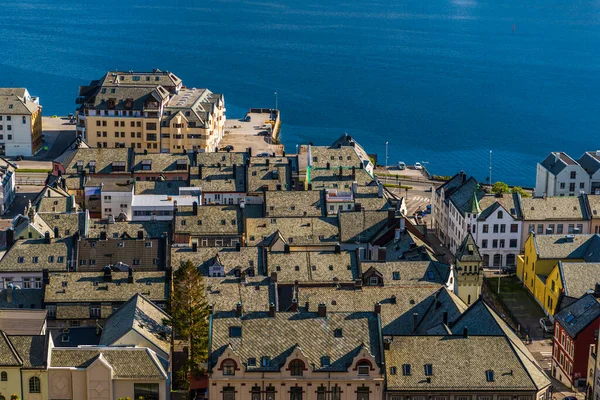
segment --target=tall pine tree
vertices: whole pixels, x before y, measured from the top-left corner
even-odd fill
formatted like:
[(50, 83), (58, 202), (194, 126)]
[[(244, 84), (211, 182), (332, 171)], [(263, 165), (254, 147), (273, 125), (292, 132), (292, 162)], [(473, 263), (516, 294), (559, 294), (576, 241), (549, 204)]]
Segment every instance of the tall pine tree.
[(183, 262), (173, 276), (173, 293), (171, 297), (170, 308), (171, 321), (173, 329), (178, 336), (187, 339), (189, 346), (186, 372), (198, 375), (204, 371), (208, 355), (209, 311), (204, 289), (203, 278), (198, 269), (191, 261)]

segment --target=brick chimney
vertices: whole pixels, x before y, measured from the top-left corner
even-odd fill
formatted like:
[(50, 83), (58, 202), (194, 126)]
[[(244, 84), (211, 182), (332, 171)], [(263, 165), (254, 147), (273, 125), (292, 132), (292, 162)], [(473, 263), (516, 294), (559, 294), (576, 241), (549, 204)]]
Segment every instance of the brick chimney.
[(297, 312), (298, 310), (298, 306), (297, 299), (292, 299), (291, 308), (290, 307), (291, 312)]
[(236, 317), (240, 318), (243, 314), (243, 306), (241, 302), (238, 302), (236, 305)]
[(327, 314), (326, 307), (325, 303), (319, 303), (318, 308), (318, 317), (323, 318), (325, 318)]
[(268, 313), (269, 317), (275, 317), (276, 312), (274, 303), (271, 302), (269, 305), (269, 309)]
[(381, 313), (381, 305), (378, 301), (376, 304), (375, 302), (374, 311), (376, 315), (382, 314)]

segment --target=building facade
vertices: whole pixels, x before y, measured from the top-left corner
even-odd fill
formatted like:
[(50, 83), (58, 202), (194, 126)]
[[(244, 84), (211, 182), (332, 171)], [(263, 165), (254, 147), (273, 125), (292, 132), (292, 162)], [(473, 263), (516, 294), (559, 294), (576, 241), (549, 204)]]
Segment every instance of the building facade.
[(13, 156), (31, 156), (38, 152), (42, 147), (42, 108), (39, 103), (39, 98), (31, 96), (26, 88), (0, 88), (0, 155)]

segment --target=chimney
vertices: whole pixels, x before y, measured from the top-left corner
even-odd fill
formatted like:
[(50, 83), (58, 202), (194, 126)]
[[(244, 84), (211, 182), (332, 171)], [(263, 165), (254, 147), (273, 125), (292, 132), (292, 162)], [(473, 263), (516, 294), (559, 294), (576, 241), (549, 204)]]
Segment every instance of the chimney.
[(128, 274), (127, 282), (130, 284), (133, 284), (134, 282), (134, 277), (133, 272), (134, 272), (132, 267), (129, 267)]
[(202, 165), (198, 166), (198, 171), (199, 179), (202, 179)]
[(6, 300), (8, 303), (12, 303), (13, 299), (13, 289), (12, 285), (10, 286), (8, 286), (6, 290)]
[(270, 160), (268, 157), (265, 161), (266, 166), (269, 166), (270, 164)]
[(443, 324), (447, 325), (448, 323), (448, 313), (449, 312), (445, 311), (443, 313)]
[(463, 338), (468, 338), (468, 329), (469, 328), (465, 327), (463, 329)]
[(104, 274), (103, 276), (104, 282), (108, 282), (106, 283), (112, 282), (112, 271), (110, 266), (106, 266), (104, 269)]
[(342, 166), (340, 164), (339, 169), (339, 174), (340, 180), (342, 180), (343, 174)]
[(252, 157), (252, 148), (250, 147), (247, 148), (248, 157)]
[(174, 212), (174, 216), (177, 216), (178, 212), (178, 210), (177, 201), (175, 201), (177, 200), (173, 201)]
[(137, 238), (141, 240), (142, 239), (144, 239), (144, 231), (142, 230), (138, 230), (137, 233)]
[(271, 272), (271, 279), (270, 277), (271, 283), (277, 283), (277, 272), (273, 272), (275, 271)]
[(361, 211), (361, 203), (357, 202), (355, 202), (354, 207), (354, 211), (357, 212)]
[(50, 238), (50, 234), (47, 230), (44, 235), (44, 243), (46, 244), (50, 244), (51, 240)]
[(233, 178), (236, 179), (237, 169), (236, 164), (233, 164), (232, 166), (232, 170)]
[(328, 161), (326, 164), (326, 169), (329, 170), (330, 170), (330, 164)]
[(10, 228), (6, 230), (6, 240), (7, 250), (11, 248), (14, 244), (14, 230), (11, 228)]
[(383, 193), (384, 193), (383, 189), (384, 187), (382, 182), (378, 182), (378, 196), (379, 198), (383, 198)]
[(193, 242), (192, 245), (192, 250), (193, 252), (197, 252), (198, 248), (198, 244), (197, 242)]
[(413, 333), (416, 333), (417, 329), (418, 321), (418, 313), (413, 313)]
[(388, 210), (388, 217), (387, 219), (388, 227), (392, 225), (395, 221), (395, 215), (396, 217), (395, 210), (391, 209), (392, 210)]
[(289, 254), (290, 252), (290, 248), (289, 244), (284, 244), (284, 252), (285, 254)]
[(387, 338), (383, 340), (383, 344), (384, 350), (390, 350), (392, 340), (388, 338)]
[(355, 180), (356, 178), (356, 167), (354, 166), (352, 166), (352, 179)]
[(381, 305), (378, 301), (376, 304), (375, 302), (374, 311), (377, 316), (378, 315), (381, 313)]
[(240, 242), (236, 242), (235, 248), (237, 252), (240, 252), (241, 250), (241, 244)]
[(595, 286), (594, 293), (594, 295), (596, 298), (600, 298), (600, 283), (596, 283)]
[(336, 254), (340, 254), (341, 252), (341, 248), (340, 244), (336, 244), (334, 248), (334, 253)]
[(396, 295), (392, 295), (390, 299), (390, 303), (393, 304), (397, 304), (397, 300)]
[(43, 278), (43, 282), (45, 285), (49, 284), (49, 270), (46, 268), (45, 267), (42, 271)]
[(312, 190), (312, 183), (308, 183), (308, 189), (309, 191)]
[[(298, 310), (298, 306), (297, 299), (292, 299), (291, 307), (291, 311), (293, 312), (297, 312)], [(308, 309), (307, 310), (308, 312)]]
[(276, 312), (274, 303), (271, 302), (269, 305), (269, 309), (268, 313), (269, 317), (275, 317)]
[[(351, 187), (353, 195), (356, 195), (358, 191), (358, 183), (355, 181), (354, 180)], [(353, 179), (355, 179), (354, 177)]]
[(193, 207), (193, 213), (196, 217), (198, 214), (198, 203), (194, 201), (192, 205)]
[(242, 316), (243, 312), (243, 306), (241, 302), (238, 302), (236, 305), (236, 317), (240, 318)]
[(100, 234), (100, 240), (107, 240), (107, 236), (106, 231), (101, 231)]
[(326, 310), (326, 306), (325, 303), (319, 303), (318, 306), (318, 317), (323, 318), (325, 318), (327, 314)]

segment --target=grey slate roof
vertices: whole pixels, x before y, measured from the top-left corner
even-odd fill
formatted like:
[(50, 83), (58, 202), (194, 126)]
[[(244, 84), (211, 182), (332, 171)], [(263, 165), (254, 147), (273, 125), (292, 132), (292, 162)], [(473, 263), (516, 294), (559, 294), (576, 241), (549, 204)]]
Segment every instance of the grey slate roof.
[(0, 261), (0, 271), (8, 272), (11, 271), (18, 271), (41, 272), (46, 268), (52, 271), (67, 271), (67, 263), (70, 259), (72, 246), (72, 238), (66, 239), (52, 240), (51, 243), (44, 243), (44, 239), (39, 239), (17, 240), (15, 244), (8, 250)]
[[(142, 293), (149, 299), (153, 301), (167, 301), (167, 288), (165, 282), (165, 272), (134, 272), (134, 283), (127, 283), (128, 272), (118, 272), (112, 271), (112, 282), (104, 282), (103, 273), (89, 272), (81, 272), (59, 273), (50, 274), (50, 282), (45, 287), (45, 301), (51, 303), (106, 302), (125, 302), (137, 293)], [(89, 307), (85, 306), (85, 315), (89, 315)]]
[(569, 297), (575, 298), (579, 298), (589, 291), (593, 291), (596, 283), (600, 283), (600, 263), (596, 262), (559, 262), (559, 271), (563, 282), (564, 294)]
[(479, 200), (479, 204), (482, 211), (478, 218), (481, 221), (486, 220), (489, 216), (498, 211), (502, 211), (508, 214), (513, 218), (518, 220), (523, 218), (522, 217), (520, 198), (517, 193), (510, 193), (506, 194), (502, 194), (501, 197), (497, 195), (485, 195)]
[[(182, 154), (176, 153), (154, 153), (150, 154), (134, 154), (133, 159), (132, 167), (135, 173), (149, 173), (153, 174), (162, 173), (180, 173), (187, 174), (188, 168), (192, 163), (193, 157), (193, 153)], [(142, 163), (147, 160), (151, 161), (150, 170), (144, 170), (142, 167)], [(182, 170), (177, 168), (178, 162), (182, 162), (181, 165), (186, 167)]]
[(41, 369), (46, 367), (47, 340), (45, 335), (9, 335), (8, 337), (23, 362), (22, 367), (25, 368), (37, 368)]
[[(140, 294), (136, 294), (124, 304), (106, 320), (100, 341), (100, 345), (110, 346), (114, 344), (126, 334), (131, 331), (135, 331), (140, 335), (167, 354), (170, 354), (171, 327), (163, 324), (164, 320), (170, 319), (170, 316), (144, 296)], [(132, 345), (136, 343), (122, 343), (126, 345)]]
[(551, 174), (556, 175), (569, 165), (572, 165), (576, 162), (570, 158), (566, 153), (560, 152), (551, 152), (540, 164), (550, 172)]
[(165, 380), (167, 376), (156, 355), (153, 351), (147, 348), (129, 348), (94, 347), (90, 348), (54, 348), (52, 351), (50, 368), (87, 368), (101, 355), (112, 366), (115, 379), (148, 379)]
[(34, 103), (33, 101), (26, 101), (25, 96), (25, 88), (0, 88), (0, 114), (17, 115), (30, 115), (42, 108), (39, 104)]
[(273, 235), (279, 233), (284, 240), (293, 245), (316, 245), (320, 244), (329, 245), (333, 245), (339, 241), (338, 225), (336, 217), (293, 217), (289, 218), (248, 218), (246, 221), (246, 244), (249, 246), (255, 246), (260, 244), (267, 245), (272, 241)]
[(214, 312), (235, 310), (237, 303), (242, 303), (243, 307), (246, 312), (262, 311), (268, 310), (270, 304), (276, 302), (275, 286), (270, 283), (270, 278), (262, 276), (257, 276), (253, 277), (246, 277), (243, 281), (241, 278), (227, 277), (208, 277), (204, 278), (204, 284), (206, 295), (206, 300), (208, 304), (212, 305)]
[(0, 366), (15, 366), (15, 367), (23, 365), (23, 361), (19, 356), (16, 350), (10, 341), (7, 335), (2, 331), (0, 331)]
[(580, 298), (563, 309), (554, 315), (555, 320), (565, 329), (571, 338), (574, 338), (590, 324), (597, 320), (600, 316), (600, 304), (593, 294), (584, 294)]
[(479, 204), (479, 202), (486, 194), (484, 190), (480, 188), (479, 184), (475, 179), (471, 177), (450, 195), (449, 200), (455, 205), (456, 209), (460, 212), (463, 217), (468, 213), (479, 213), (481, 210)]
[(457, 250), (455, 257), (458, 261), (463, 262), (482, 262), (482, 258), (477, 245), (471, 233), (469, 232)]
[(12, 292), (12, 300), (8, 301), (7, 293), (10, 289), (4, 289), (0, 291), (0, 308), (9, 309), (41, 309), (43, 304), (43, 289), (32, 289), (22, 290), (14, 289)]
[[(195, 187), (201, 187), (203, 193), (246, 193), (246, 173), (244, 164), (235, 164), (235, 172), (234, 165), (224, 165), (219, 166), (203, 166), (196, 168), (192, 168), (192, 173), (190, 177), (190, 186)], [(200, 167), (202, 169), (202, 178), (194, 171), (198, 171)]]
[(208, 276), (210, 266), (214, 265), (218, 262), (224, 269), (225, 275), (233, 276), (236, 268), (240, 268), (240, 272), (252, 268), (256, 274), (261, 266), (260, 258), (262, 258), (257, 247), (240, 247), (239, 251), (231, 247), (198, 247), (196, 252), (189, 248), (183, 247), (171, 247), (171, 264), (173, 269), (177, 270), (182, 262), (190, 261), (196, 265), (204, 276)]
[(358, 268), (355, 252), (346, 252), (336, 253), (329, 251), (296, 251), (288, 253), (271, 252), (267, 254), (267, 262), (269, 274), (273, 272), (277, 273), (277, 283), (292, 284), (296, 281), (303, 283), (326, 283), (333, 284), (336, 282), (354, 282), (358, 277)]
[(582, 259), (587, 262), (596, 262), (600, 261), (600, 236), (596, 234), (579, 234), (568, 240), (564, 235), (534, 235), (534, 242), (539, 258), (546, 259)]
[(40, 335), (42, 332), (46, 322), (47, 311), (45, 310), (24, 309), (20, 310), (4, 308), (0, 310), (0, 329), (9, 335)]
[(590, 176), (596, 173), (600, 167), (600, 157), (596, 156), (596, 152), (586, 152), (576, 161)]
[(361, 266), (362, 272), (364, 276), (370, 268), (373, 268), (383, 275), (384, 285), (387, 286), (426, 285), (430, 285), (433, 283), (443, 285), (449, 280), (450, 268), (448, 265), (431, 261), (388, 261), (384, 262), (362, 261)]
[(202, 205), (198, 207), (198, 215), (193, 215), (193, 208), (188, 206), (180, 206), (176, 215), (174, 228), (175, 232), (184, 232), (193, 235), (238, 235), (242, 233), (242, 212), (239, 206), (235, 205)]
[(381, 231), (387, 227), (388, 219), (388, 211), (372, 211), (362, 210), (358, 211), (343, 212), (339, 214), (340, 240), (343, 242), (357, 242), (364, 243), (368, 242)]
[[(399, 373), (387, 375), (387, 389), (397, 391), (417, 391), (428, 392), (436, 390), (474, 390), (495, 391), (519, 391), (523, 390), (537, 392), (538, 389), (514, 352), (508, 340), (501, 336), (469, 336), (465, 338), (461, 335), (447, 336), (422, 336), (394, 337), (390, 349), (385, 351), (387, 367), (397, 366)], [(402, 364), (412, 365), (410, 376), (402, 374)], [(424, 369), (425, 364), (432, 365), (432, 376), (426, 376)], [(494, 379), (491, 383), (485, 378), (488, 370), (494, 371)]]
[(528, 221), (557, 220), (580, 221), (592, 219), (588, 214), (584, 196), (571, 196), (536, 198), (521, 198), (524, 223)]
[(265, 216), (270, 217), (320, 217), (325, 215), (325, 210), (324, 195), (322, 191), (267, 191), (265, 194)]
[[(308, 359), (309, 367), (323, 371), (346, 371), (349, 364), (364, 345), (377, 362), (380, 362), (380, 350), (378, 320), (373, 312), (330, 313), (324, 318), (319, 318), (317, 313), (287, 313), (279, 312), (273, 317), (269, 317), (267, 313), (250, 313), (240, 318), (236, 318), (234, 313), (216, 313), (212, 319), (212, 359), (213, 363), (229, 345), (244, 363), (250, 358), (258, 360), (256, 367), (248, 367), (248, 370), (278, 371), (292, 351), (299, 348)], [(229, 328), (233, 326), (241, 326), (241, 338), (229, 338)], [(260, 368), (260, 358), (268, 355), (271, 359), (271, 367)], [(331, 360), (330, 367), (321, 367), (322, 356), (329, 356)], [(342, 337), (334, 337), (335, 329), (342, 329)], [(264, 340), (270, 337), (277, 340)]]

